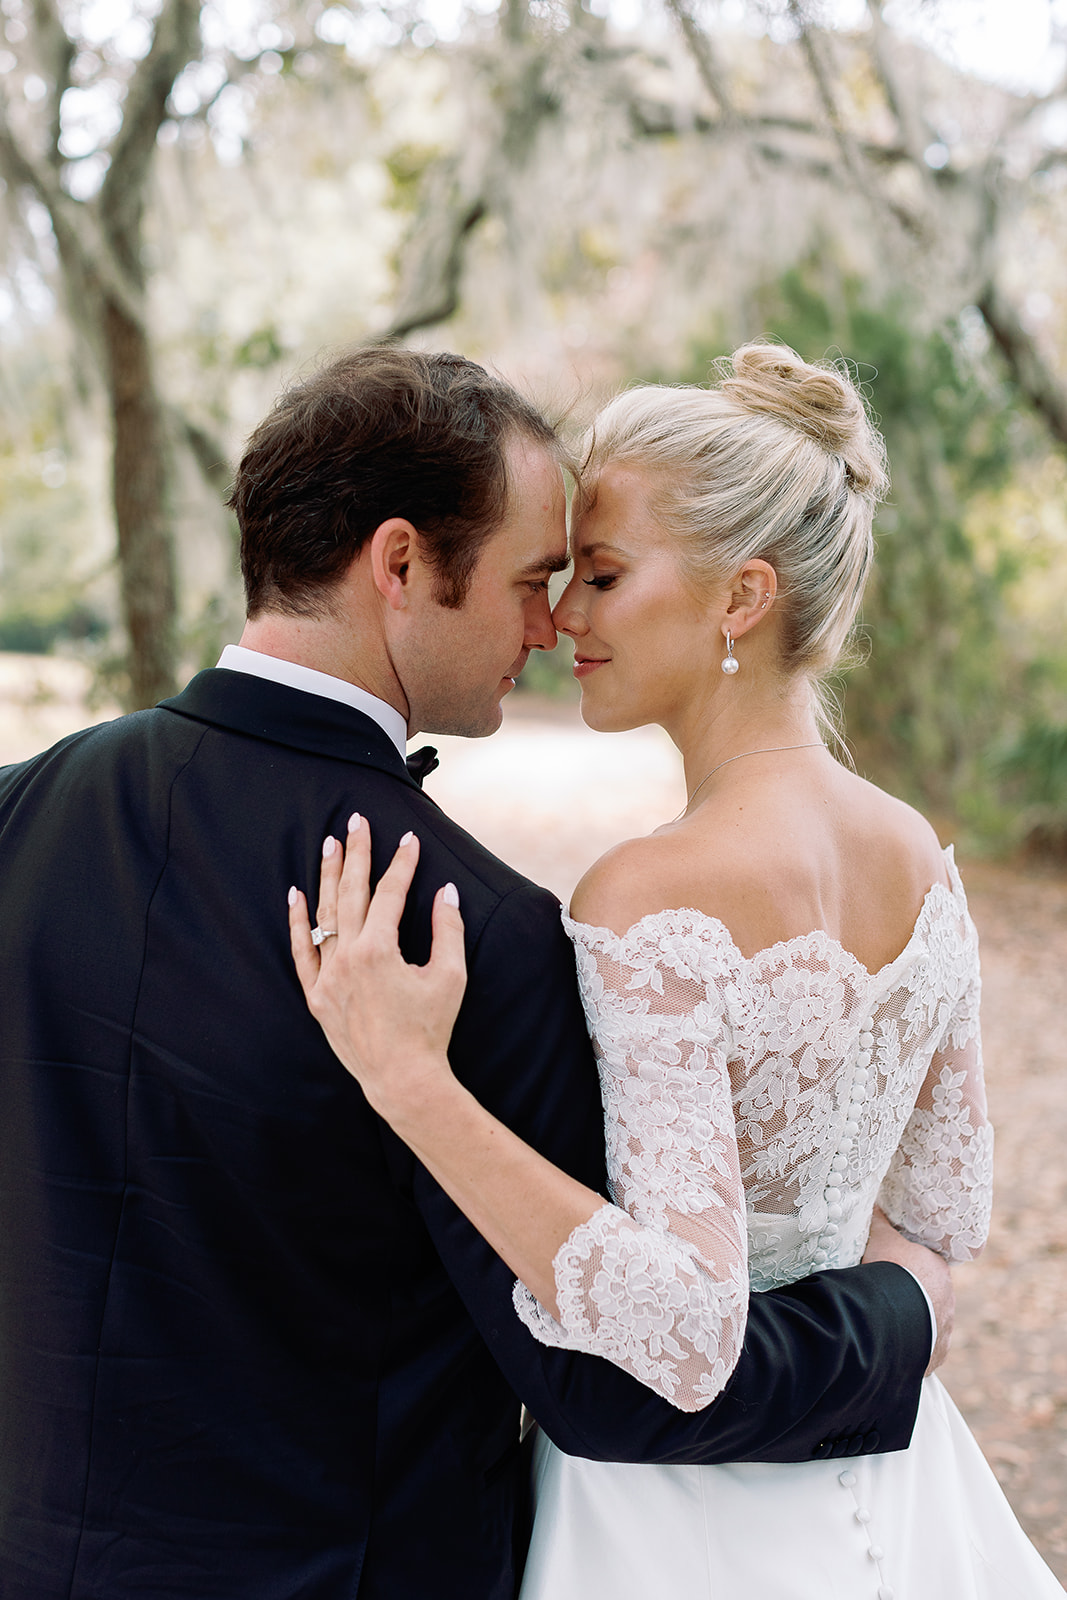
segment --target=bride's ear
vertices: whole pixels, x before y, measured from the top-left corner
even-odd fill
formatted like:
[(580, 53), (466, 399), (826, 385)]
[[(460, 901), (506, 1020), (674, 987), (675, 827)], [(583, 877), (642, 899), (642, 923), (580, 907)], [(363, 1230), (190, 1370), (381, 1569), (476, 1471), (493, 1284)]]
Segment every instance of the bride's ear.
[(732, 638), (737, 639), (752, 629), (771, 610), (777, 591), (777, 577), (774, 568), (762, 558), (752, 558), (736, 575), (731, 586), (730, 598), (723, 624), (724, 636), (728, 627)]

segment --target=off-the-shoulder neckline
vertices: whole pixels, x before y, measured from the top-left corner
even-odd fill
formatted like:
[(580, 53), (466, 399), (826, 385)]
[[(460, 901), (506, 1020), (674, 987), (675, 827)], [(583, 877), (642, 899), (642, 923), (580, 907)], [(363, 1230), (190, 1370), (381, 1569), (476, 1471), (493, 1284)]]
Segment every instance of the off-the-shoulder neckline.
[(941, 850), (948, 869), (949, 883), (936, 882), (927, 890), (908, 939), (899, 953), (873, 972), (863, 964), (856, 955), (825, 930), (816, 928), (776, 942), (747, 956), (742, 954), (727, 926), (718, 917), (693, 907), (666, 908), (647, 913), (632, 924), (620, 935), (612, 929), (574, 920), (566, 910), (562, 914), (565, 927), (598, 937), (601, 942), (623, 947), (649, 922), (666, 916), (690, 918), (720, 931), (729, 947), (744, 965), (763, 963), (780, 952), (788, 952), (814, 939), (821, 941), (844, 957), (866, 981), (875, 982), (887, 976), (910, 955), (923, 929), (928, 914), (940, 892), (956, 904), (963, 896), (963, 887), (954, 858), (954, 847), (950, 845)]

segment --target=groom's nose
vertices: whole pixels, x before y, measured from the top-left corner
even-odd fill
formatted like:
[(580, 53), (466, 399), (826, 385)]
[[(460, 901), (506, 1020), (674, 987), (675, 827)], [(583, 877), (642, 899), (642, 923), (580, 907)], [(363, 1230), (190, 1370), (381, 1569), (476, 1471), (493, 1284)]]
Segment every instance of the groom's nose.
[(556, 631), (575, 637), (587, 631), (587, 623), (580, 606), (581, 590), (575, 587), (581, 581), (572, 576), (550, 615)]
[(533, 597), (526, 610), (524, 636), (524, 645), (526, 649), (553, 650), (557, 642), (557, 633), (547, 592), (542, 592)]

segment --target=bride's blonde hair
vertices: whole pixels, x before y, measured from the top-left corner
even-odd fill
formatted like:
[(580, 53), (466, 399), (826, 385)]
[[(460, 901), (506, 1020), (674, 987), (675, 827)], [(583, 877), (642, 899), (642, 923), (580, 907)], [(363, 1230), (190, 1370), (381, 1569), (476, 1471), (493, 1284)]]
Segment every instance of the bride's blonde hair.
[(787, 346), (761, 341), (746, 344), (716, 364), (719, 381), (713, 386), (642, 386), (621, 393), (600, 412), (586, 439), (581, 479), (591, 497), (600, 471), (610, 460), (647, 468), (656, 475), (650, 507), (665, 529), (681, 542), (690, 574), (700, 586), (727, 581), (751, 559), (763, 558), (777, 570), (782, 670), (817, 679), (837, 663), (852, 627), (873, 557), (872, 523), (875, 507), (889, 487), (884, 442), (870, 421), (863, 398), (843, 363), (808, 363)]

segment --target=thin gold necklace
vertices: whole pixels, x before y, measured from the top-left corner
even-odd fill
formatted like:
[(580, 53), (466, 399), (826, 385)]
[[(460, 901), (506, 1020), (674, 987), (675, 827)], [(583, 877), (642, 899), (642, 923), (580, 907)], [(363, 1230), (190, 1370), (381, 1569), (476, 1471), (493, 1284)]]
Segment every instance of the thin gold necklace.
[(817, 748), (826, 748), (822, 740), (810, 743), (743, 752), (725, 759), (709, 771), (692, 792), (684, 808), (673, 821), (679, 820), (687, 814), (697, 794), (712, 776), (727, 764), (757, 754), (781, 753), (787, 751)]

